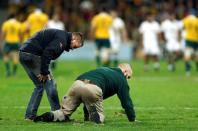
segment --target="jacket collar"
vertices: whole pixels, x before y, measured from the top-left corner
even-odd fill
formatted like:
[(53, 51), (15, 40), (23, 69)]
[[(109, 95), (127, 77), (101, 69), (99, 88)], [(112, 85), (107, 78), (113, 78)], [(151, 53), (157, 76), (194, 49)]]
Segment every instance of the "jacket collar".
[(71, 46), (71, 40), (72, 34), (73, 33), (70, 32), (66, 33), (66, 44), (65, 51), (67, 51), (67, 52), (71, 49), (70, 44)]

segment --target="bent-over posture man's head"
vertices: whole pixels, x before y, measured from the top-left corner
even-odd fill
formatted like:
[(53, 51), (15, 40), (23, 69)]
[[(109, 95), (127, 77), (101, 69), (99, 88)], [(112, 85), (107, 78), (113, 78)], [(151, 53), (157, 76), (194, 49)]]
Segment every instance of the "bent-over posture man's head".
[(122, 107), (124, 108), (129, 121), (135, 121), (135, 112), (133, 106), (133, 105), (129, 92), (129, 86), (126, 80), (132, 76), (132, 70), (129, 64), (120, 64), (117, 68), (113, 68), (103, 67), (93, 70), (86, 72), (79, 76), (77, 78), (71, 87), (68, 92), (63, 98), (61, 109), (54, 111), (45, 113), (35, 118), (34, 121), (47, 121), (45, 122), (54, 121), (67, 121), (71, 115), (77, 108), (81, 103), (84, 103), (85, 107), (84, 108), (84, 112), (85, 120), (88, 120), (97, 123), (103, 123), (105, 118), (103, 110), (103, 99), (105, 99), (116, 94), (120, 100)]

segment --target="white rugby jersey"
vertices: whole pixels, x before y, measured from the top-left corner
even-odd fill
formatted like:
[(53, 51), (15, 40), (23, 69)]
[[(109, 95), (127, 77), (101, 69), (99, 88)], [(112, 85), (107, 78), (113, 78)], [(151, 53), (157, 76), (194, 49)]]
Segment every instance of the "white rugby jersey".
[(179, 32), (182, 28), (182, 26), (179, 21), (175, 20), (173, 21), (166, 19), (168, 20), (163, 21), (161, 25), (161, 28), (164, 33), (165, 38), (167, 42), (174, 41), (178, 41), (178, 36)]
[(62, 30), (65, 30), (64, 23), (60, 21), (58, 21), (50, 20), (48, 23), (47, 27), (50, 28)]
[(110, 40), (112, 44), (115, 43), (119, 43), (119, 45), (122, 41), (122, 35), (120, 31), (121, 29), (125, 28), (125, 26), (124, 21), (120, 18), (118, 17), (114, 19), (111, 27), (109, 31), (110, 33)]
[(140, 26), (139, 31), (143, 36), (143, 44), (146, 45), (155, 44), (153, 45), (158, 45), (158, 35), (160, 32), (160, 26), (157, 21), (147, 22), (149, 21), (146, 21), (142, 22)]

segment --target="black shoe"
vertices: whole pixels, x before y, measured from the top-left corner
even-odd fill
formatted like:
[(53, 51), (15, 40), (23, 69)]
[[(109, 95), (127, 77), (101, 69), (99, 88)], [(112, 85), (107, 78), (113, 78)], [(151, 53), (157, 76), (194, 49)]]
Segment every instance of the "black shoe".
[(101, 123), (99, 114), (98, 113), (95, 106), (91, 106), (90, 109), (90, 121), (92, 121), (98, 124), (100, 124)]
[(36, 122), (40, 121), (47, 122), (52, 122), (54, 119), (54, 114), (51, 112), (47, 112), (39, 116), (35, 117), (33, 121)]

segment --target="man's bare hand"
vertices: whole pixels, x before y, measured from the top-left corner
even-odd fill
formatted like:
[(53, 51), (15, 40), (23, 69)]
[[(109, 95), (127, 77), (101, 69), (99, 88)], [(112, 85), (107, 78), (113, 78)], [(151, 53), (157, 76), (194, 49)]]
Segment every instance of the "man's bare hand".
[(44, 83), (48, 80), (51, 80), (51, 78), (49, 74), (48, 75), (44, 75), (40, 74), (36, 77), (40, 80), (38, 81), (42, 81), (40, 82)]

